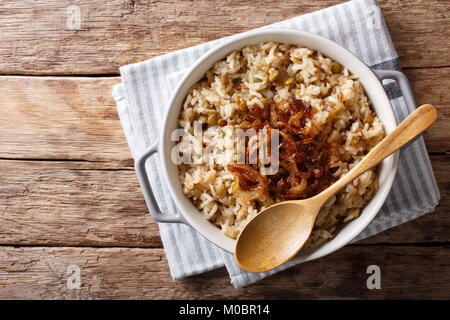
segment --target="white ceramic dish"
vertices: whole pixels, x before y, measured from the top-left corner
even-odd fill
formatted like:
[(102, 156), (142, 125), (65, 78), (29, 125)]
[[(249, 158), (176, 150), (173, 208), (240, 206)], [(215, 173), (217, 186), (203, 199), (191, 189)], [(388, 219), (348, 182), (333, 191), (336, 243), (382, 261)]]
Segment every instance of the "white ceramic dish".
[[(350, 71), (358, 76), (375, 111), (382, 122), (387, 134), (396, 127), (396, 121), (387, 95), (380, 80), (374, 72), (360, 60), (347, 50), (334, 42), (320, 36), (306, 32), (288, 29), (263, 29), (235, 36), (214, 48), (201, 57), (180, 82), (173, 93), (167, 109), (160, 141), (151, 147), (136, 160), (136, 170), (147, 204), (152, 215), (158, 222), (179, 222), (188, 224), (199, 232), (212, 243), (232, 253), (234, 252), (235, 241), (221, 233), (220, 229), (205, 219), (189, 199), (184, 195), (179, 181), (177, 165), (171, 161), (171, 151), (174, 144), (170, 138), (172, 131), (177, 128), (177, 119), (184, 99), (190, 87), (202, 78), (217, 60), (221, 59), (234, 50), (238, 50), (247, 45), (255, 44), (264, 41), (273, 41), (298, 45), (314, 49), (348, 67)], [(379, 178), (379, 188), (374, 197), (362, 211), (358, 218), (344, 225), (334, 238), (314, 250), (302, 250), (293, 262), (307, 261), (321, 257), (337, 250), (351, 241), (372, 221), (382, 206), (391, 188), (397, 168), (398, 151), (382, 162)], [(168, 186), (172, 197), (182, 216), (168, 217), (160, 211), (152, 191), (145, 168), (145, 161), (155, 153), (159, 153), (162, 169), (161, 174)], [(400, 72), (392, 71), (382, 71), (380, 78), (388, 78), (398, 80), (401, 87), (405, 96), (411, 97), (409, 86), (404, 82), (405, 78)]]

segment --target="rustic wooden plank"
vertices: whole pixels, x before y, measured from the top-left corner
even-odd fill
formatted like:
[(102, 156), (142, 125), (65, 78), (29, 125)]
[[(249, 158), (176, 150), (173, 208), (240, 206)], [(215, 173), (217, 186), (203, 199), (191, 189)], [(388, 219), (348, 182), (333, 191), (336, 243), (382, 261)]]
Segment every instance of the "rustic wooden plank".
[(450, 77), (450, 68), (429, 68), (425, 69), (409, 69), (404, 71), (409, 80), (418, 105), (429, 103), (435, 105), (438, 110), (438, 120), (423, 134), (427, 145), (428, 151), (434, 153), (439, 152), (443, 153), (450, 152), (450, 83), (448, 80)]
[(450, 26), (450, 19), (448, 14), (450, 7), (450, 2), (438, 0), (432, 1), (402, 0), (390, 0), (388, 1), (378, 1), (393, 42), (403, 67), (436, 66), (448, 66), (450, 59), (450, 38), (447, 31)]
[[(161, 247), (161, 242), (157, 226), (149, 215), (134, 172), (128, 167), (108, 166), (104, 163), (41, 161), (20, 161), (0, 160), (0, 245), (73, 246), (92, 246)], [(450, 217), (447, 212), (450, 204), (448, 160), (450, 156), (432, 156), (432, 161), (441, 193), (441, 202), (435, 212), (397, 227), (365, 240), (359, 243), (416, 243), (449, 242)]]
[(101, 161), (117, 161), (123, 164), (131, 165), (133, 161), (117, 114), (115, 103), (111, 95), (112, 86), (120, 82), (120, 78), (73, 78), (1, 77), (0, 82), (6, 96), (0, 102), (2, 113), (0, 120), (0, 157), (7, 158), (73, 159), (78, 160)]
[[(20, 248), (4, 247), (0, 248), (0, 299), (7, 299), (202, 299), (225, 299), (248, 298), (271, 299), (275, 297), (282, 299), (372, 298), (421, 299), (450, 299), (449, 246), (429, 247), (405, 246), (353, 246), (344, 248), (333, 254), (318, 260), (302, 264), (241, 289), (233, 289), (226, 271), (222, 269), (174, 282), (170, 278), (167, 262), (162, 249), (112, 248)], [(366, 268), (370, 265), (378, 265), (381, 270), (381, 290), (368, 290), (366, 284), (368, 276)], [(67, 269), (71, 264), (80, 268), (80, 289), (68, 289), (67, 284), (68, 278)]]
[[(450, 118), (450, 109), (449, 105), (435, 105), (438, 113), (438, 117), (435, 123), (429, 128), (423, 134), (428, 153), (446, 153), (450, 152), (450, 122), (448, 121)], [(419, 98), (416, 102), (418, 106), (424, 104), (427, 100), (423, 100)]]
[(450, 236), (448, 232), (450, 226), (449, 209), (450, 203), (444, 199), (446, 193), (448, 198), (448, 191), (444, 193), (441, 189), (441, 201), (434, 211), (423, 216), (392, 228), (365, 239), (357, 242), (358, 245), (369, 244), (388, 244), (421, 243), (425, 244), (438, 243), (446, 243), (450, 242)]
[(8, 161), (2, 160), (0, 164), (0, 244), (63, 246), (118, 246), (161, 247), (161, 242), (157, 226), (149, 214), (133, 169), (116, 167), (107, 167), (103, 164), (78, 162)]
[[(0, 100), (0, 108), (3, 112), (0, 121), (0, 158), (57, 159), (67, 159), (116, 162), (122, 165), (132, 165), (132, 159), (118, 117), (114, 100), (111, 95), (111, 87), (121, 80), (117, 77), (107, 78), (33, 77), (7, 77), (0, 77), (0, 85), (3, 89), (4, 98)], [(421, 69), (407, 70), (418, 104), (433, 103), (438, 109), (438, 121), (424, 134), (429, 152), (443, 152), (450, 151), (450, 90), (448, 80), (450, 73), (450, 68), (429, 68)]]
[[(143, 60), (176, 50), (276, 22), (343, 2), (339, 0), (321, 0), (288, 1), (264, 0), (255, 5), (246, 1), (211, 1), (207, 0), (191, 1), (124, 1), (120, 0), (75, 2), (68, 0), (36, 0), (31, 4), (25, 0), (15, 1), (1, 1), (0, 6), (2, 13), (2, 31), (0, 35), (0, 74), (118, 74), (118, 66)], [(448, 1), (431, 0), (426, 2), (415, 0), (379, 0), (381, 9), (404, 67), (443, 66), (448, 65), (450, 50), (450, 40), (447, 34), (450, 24), (448, 13), (450, 6)], [(72, 15), (68, 10), (74, 4), (80, 9), (80, 30), (73, 29)]]

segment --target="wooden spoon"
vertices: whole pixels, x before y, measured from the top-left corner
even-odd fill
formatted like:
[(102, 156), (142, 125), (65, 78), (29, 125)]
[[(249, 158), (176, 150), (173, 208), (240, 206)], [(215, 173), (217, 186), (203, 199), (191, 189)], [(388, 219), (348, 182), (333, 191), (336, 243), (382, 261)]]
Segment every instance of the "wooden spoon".
[(426, 129), (435, 121), (437, 113), (434, 107), (428, 103), (418, 108), (378, 144), (351, 170), (332, 185), (317, 195), (309, 199), (280, 202), (265, 209), (249, 222), (238, 237), (235, 249), (235, 258), (239, 266), (246, 271), (255, 272), (265, 272), (273, 269), (283, 264), (295, 256), (304, 245), (309, 237), (320, 209), (327, 200), (350, 182), (369, 169), (375, 166), (385, 158), (409, 142)]

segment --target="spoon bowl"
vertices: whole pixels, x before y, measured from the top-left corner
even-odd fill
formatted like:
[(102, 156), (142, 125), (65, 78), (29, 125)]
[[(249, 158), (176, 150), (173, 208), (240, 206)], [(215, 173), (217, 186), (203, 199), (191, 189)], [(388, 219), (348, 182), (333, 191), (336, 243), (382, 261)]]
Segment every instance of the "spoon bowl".
[(367, 170), (375, 166), (385, 158), (405, 145), (429, 127), (436, 119), (437, 113), (434, 107), (428, 103), (418, 108), (378, 144), (351, 170), (332, 185), (317, 195), (309, 199), (280, 202), (263, 210), (246, 225), (237, 240), (235, 250), (235, 260), (241, 268), (250, 272), (264, 272), (269, 271), (283, 264), (291, 259), (302, 249), (309, 237), (314, 226), (316, 218), (321, 208), (326, 201), (345, 186)]
[[(245, 270), (253, 272), (264, 272), (277, 267), (294, 257), (306, 242), (312, 230), (315, 220), (317, 214), (320, 209), (312, 203), (313, 198), (299, 202), (289, 201), (275, 204), (264, 210), (264, 214), (259, 214), (246, 225), (245, 232), (242, 232), (237, 243), (235, 255), (238, 265)], [(271, 235), (269, 238), (261, 235)], [(251, 256), (246, 253), (252, 252)], [(304, 232), (297, 232), (300, 230)]]

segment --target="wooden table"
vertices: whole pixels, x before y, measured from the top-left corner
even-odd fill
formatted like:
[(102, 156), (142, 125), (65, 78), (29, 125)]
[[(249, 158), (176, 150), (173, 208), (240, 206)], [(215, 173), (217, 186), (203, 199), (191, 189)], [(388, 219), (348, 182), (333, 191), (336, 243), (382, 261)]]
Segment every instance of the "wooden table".
[[(450, 298), (449, 233), (450, 97), (450, 1), (378, 0), (405, 72), (411, 81), (418, 104), (431, 103), (437, 107), (440, 119), (424, 135), (441, 194), (441, 201), (435, 212), (344, 248), (326, 258), (303, 264), (244, 288), (234, 290), (224, 268), (176, 282), (172, 282), (157, 226), (148, 213), (133, 167), (133, 163), (110, 92), (112, 85), (120, 81), (117, 67), (337, 4), (342, 1), (291, 0), (285, 1), (265, 0), (256, 6), (249, 1), (144, 1), (6, 0), (0, 2), (0, 85), (3, 97), (0, 105), (0, 298), (73, 298), (77, 299), (128, 298), (149, 299), (260, 298)], [(381, 267), (381, 290), (367, 290), (367, 267), (374, 264)], [(67, 285), (68, 269), (72, 264), (80, 268), (80, 290)], [(79, 29), (72, 18), (78, 8), (81, 17)]]

